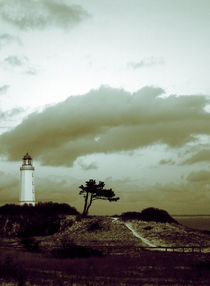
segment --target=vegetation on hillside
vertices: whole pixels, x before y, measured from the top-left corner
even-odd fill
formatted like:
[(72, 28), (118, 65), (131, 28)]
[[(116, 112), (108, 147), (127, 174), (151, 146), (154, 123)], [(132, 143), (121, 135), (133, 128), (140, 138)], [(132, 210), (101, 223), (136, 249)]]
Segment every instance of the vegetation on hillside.
[(160, 209), (151, 207), (143, 210), (141, 211), (143, 212), (126, 212), (121, 214), (120, 218), (123, 220), (135, 220), (152, 221), (166, 223), (179, 223), (169, 215), (167, 211)]
[(66, 215), (64, 214), (73, 215), (78, 215), (79, 213), (75, 208), (65, 203), (64, 203), (45, 202), (47, 203), (39, 203), (34, 206), (25, 204), (25, 205), (20, 206), (20, 205), (11, 204), (7, 204), (3, 206), (0, 207), (0, 215), (4, 214), (5, 215), (34, 215), (40, 213), (38, 214), (53, 215)]
[(0, 235), (19, 236), (24, 237), (35, 236), (50, 235), (55, 233), (59, 231), (60, 227), (60, 216), (67, 215), (77, 215), (79, 214), (77, 210), (67, 204), (61, 204), (49, 202), (47, 203), (40, 203), (35, 206), (29, 205), (25, 205), (21, 206), (17, 205), (7, 205), (0, 207)]

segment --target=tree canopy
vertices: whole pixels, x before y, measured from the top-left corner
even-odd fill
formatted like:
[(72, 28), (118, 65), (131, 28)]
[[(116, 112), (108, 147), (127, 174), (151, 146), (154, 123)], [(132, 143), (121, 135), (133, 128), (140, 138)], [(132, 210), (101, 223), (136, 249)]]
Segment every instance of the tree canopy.
[(88, 214), (89, 209), (92, 204), (94, 200), (108, 200), (109, 202), (118, 201), (120, 197), (116, 197), (114, 191), (111, 189), (105, 189), (105, 183), (101, 181), (98, 182), (100, 183), (96, 183), (96, 181), (92, 179), (88, 180), (90, 181), (86, 181), (86, 184), (79, 187), (81, 190), (79, 194), (84, 196), (84, 203), (83, 216), (87, 216)]

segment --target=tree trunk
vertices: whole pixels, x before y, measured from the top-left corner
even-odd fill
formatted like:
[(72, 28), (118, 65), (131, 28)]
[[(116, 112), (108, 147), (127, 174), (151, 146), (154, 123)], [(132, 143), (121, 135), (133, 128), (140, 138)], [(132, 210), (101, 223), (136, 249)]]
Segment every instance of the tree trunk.
[(88, 199), (89, 193), (87, 192), (86, 194), (84, 207), (82, 216), (87, 216), (87, 209)]
[(88, 212), (93, 200), (93, 194), (91, 194), (90, 202), (89, 203), (87, 207), (86, 208), (86, 217), (88, 214)]

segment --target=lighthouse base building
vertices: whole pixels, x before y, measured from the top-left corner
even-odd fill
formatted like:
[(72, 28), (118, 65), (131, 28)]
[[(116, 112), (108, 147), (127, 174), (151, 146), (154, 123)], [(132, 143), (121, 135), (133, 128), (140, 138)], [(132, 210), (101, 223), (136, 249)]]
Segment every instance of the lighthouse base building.
[(35, 195), (34, 176), (34, 170), (35, 170), (32, 164), (32, 160), (31, 156), (27, 153), (23, 158), (23, 163), (21, 167), (20, 166), (21, 185), (19, 201), (20, 205), (28, 204), (35, 205)]

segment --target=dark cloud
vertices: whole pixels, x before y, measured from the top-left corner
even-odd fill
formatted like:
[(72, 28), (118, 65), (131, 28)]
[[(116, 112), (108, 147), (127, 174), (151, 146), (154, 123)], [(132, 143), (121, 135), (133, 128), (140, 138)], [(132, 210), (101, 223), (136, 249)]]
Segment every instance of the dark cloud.
[(141, 60), (138, 62), (132, 62), (128, 63), (128, 65), (127, 66), (133, 69), (136, 69), (146, 67), (151, 67), (161, 65), (165, 64), (164, 63), (164, 62), (163, 58), (159, 58), (151, 57), (150, 58), (146, 58)]
[(68, 27), (80, 22), (88, 16), (88, 14), (81, 6), (77, 5), (70, 5), (68, 1), (52, 0), (14, 0), (0, 0), (0, 17), (5, 21), (15, 26), (20, 29), (41, 29), (52, 26), (63, 27)]
[(109, 153), (127, 150), (131, 150), (156, 143), (162, 143), (167, 144), (172, 147), (182, 146), (186, 143), (194, 140), (194, 136), (200, 134), (209, 134), (210, 115), (203, 109), (208, 102), (206, 96), (170, 96), (166, 98), (158, 97), (165, 92), (161, 88), (146, 87), (132, 94), (123, 90), (106, 87), (101, 87), (100, 89), (91, 91), (87, 94), (82, 96), (71, 96), (65, 101), (53, 106), (49, 107), (40, 113), (33, 113), (14, 129), (0, 136), (0, 153), (8, 156), (8, 160), (19, 160), (26, 150), (30, 152), (45, 165), (65, 165), (70, 166), (79, 156), (101, 152)]
[(2, 85), (4, 86), (0, 86), (0, 95), (5, 94), (8, 90), (10, 86), (8, 85)]

